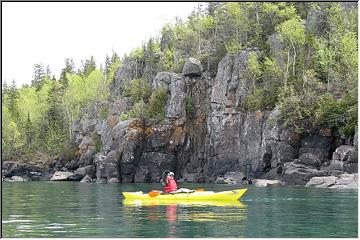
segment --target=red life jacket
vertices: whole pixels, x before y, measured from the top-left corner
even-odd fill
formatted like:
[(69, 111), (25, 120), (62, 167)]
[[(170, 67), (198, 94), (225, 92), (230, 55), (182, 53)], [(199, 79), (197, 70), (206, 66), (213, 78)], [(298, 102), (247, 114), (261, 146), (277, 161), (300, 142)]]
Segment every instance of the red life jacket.
[(166, 193), (173, 192), (171, 191), (176, 191), (177, 189), (177, 185), (173, 177), (169, 176), (170, 177), (166, 177), (168, 178), (166, 179), (168, 183), (166, 184), (168, 185), (164, 186), (163, 191)]

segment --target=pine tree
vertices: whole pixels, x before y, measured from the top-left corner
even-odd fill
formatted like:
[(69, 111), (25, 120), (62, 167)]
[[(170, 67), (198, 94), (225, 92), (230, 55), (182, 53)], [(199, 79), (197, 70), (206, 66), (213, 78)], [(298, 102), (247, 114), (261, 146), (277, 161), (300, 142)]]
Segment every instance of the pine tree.
[(43, 83), (43, 79), (45, 76), (45, 72), (44, 68), (42, 64), (35, 64), (34, 67), (33, 78), (31, 84), (31, 86), (33, 86), (38, 90), (40, 89)]

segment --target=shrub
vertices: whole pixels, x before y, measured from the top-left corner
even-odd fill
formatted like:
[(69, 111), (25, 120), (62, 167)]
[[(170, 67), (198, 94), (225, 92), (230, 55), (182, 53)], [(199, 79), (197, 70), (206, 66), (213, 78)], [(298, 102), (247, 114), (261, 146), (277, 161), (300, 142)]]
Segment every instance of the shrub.
[(145, 103), (141, 98), (141, 100), (134, 104), (134, 105), (130, 111), (129, 113), (129, 117), (132, 118), (144, 118), (146, 115), (146, 107)]
[(125, 121), (129, 119), (130, 118), (129, 114), (123, 113), (122, 112), (119, 118), (121, 121)]
[(275, 106), (278, 96), (278, 91), (274, 90), (275, 91), (271, 91), (266, 89), (255, 89), (251, 94), (246, 97), (244, 105), (245, 110), (251, 111), (262, 110), (273, 109)]
[(165, 108), (168, 96), (166, 90), (162, 88), (160, 88), (152, 93), (152, 94), (149, 101), (149, 105), (148, 116), (151, 118), (163, 119), (165, 116)]
[(195, 112), (194, 105), (192, 97), (188, 96), (185, 99), (185, 106), (186, 114), (190, 115), (194, 113)]
[(102, 119), (106, 119), (109, 113), (109, 112), (108, 108), (104, 107), (100, 109), (100, 116)]
[(356, 96), (354, 91), (348, 93), (341, 99), (335, 99), (331, 94), (327, 94), (323, 95), (320, 99), (318, 108), (316, 110), (315, 117), (316, 123), (321, 126), (330, 128), (337, 129), (346, 136), (350, 136), (354, 134), (355, 126), (357, 123), (357, 101)]
[(142, 99), (142, 100), (147, 103), (151, 93), (151, 89), (149, 85), (149, 84), (142, 79), (135, 79), (133, 80), (132, 80), (125, 86), (123, 94), (126, 97), (130, 97), (133, 104), (137, 103), (138, 102)]

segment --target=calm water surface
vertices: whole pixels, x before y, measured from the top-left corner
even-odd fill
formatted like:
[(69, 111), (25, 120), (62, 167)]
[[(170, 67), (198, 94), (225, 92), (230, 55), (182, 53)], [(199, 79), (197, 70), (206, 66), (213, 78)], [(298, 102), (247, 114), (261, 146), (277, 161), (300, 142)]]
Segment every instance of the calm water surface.
[[(298, 187), (280, 187), (258, 188), (250, 186), (248, 192), (237, 202), (228, 206), (171, 204), (165, 205), (148, 205), (123, 202), (122, 191), (147, 191), (160, 187), (156, 184), (92, 184), (73, 182), (30, 182), (8, 183), (4, 182), (3, 186), (2, 207), (2, 237), (147, 237), (155, 237), (159, 238), (168, 237), (233, 237), (238, 238), (247, 237), (358, 237), (358, 192), (353, 190), (317, 190)], [(242, 187), (232, 185), (184, 184), (180, 187), (193, 188), (203, 188), (210, 190), (219, 191)]]

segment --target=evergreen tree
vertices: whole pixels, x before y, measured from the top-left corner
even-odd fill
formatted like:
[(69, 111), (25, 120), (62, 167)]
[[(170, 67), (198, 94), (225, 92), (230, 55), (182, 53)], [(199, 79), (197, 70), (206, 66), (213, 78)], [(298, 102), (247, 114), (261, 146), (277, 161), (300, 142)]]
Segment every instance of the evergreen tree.
[(34, 67), (33, 74), (33, 78), (31, 84), (31, 86), (33, 86), (38, 90), (40, 89), (43, 83), (43, 78), (44, 78), (46, 74), (45, 73), (44, 66), (41, 64), (35, 64)]

